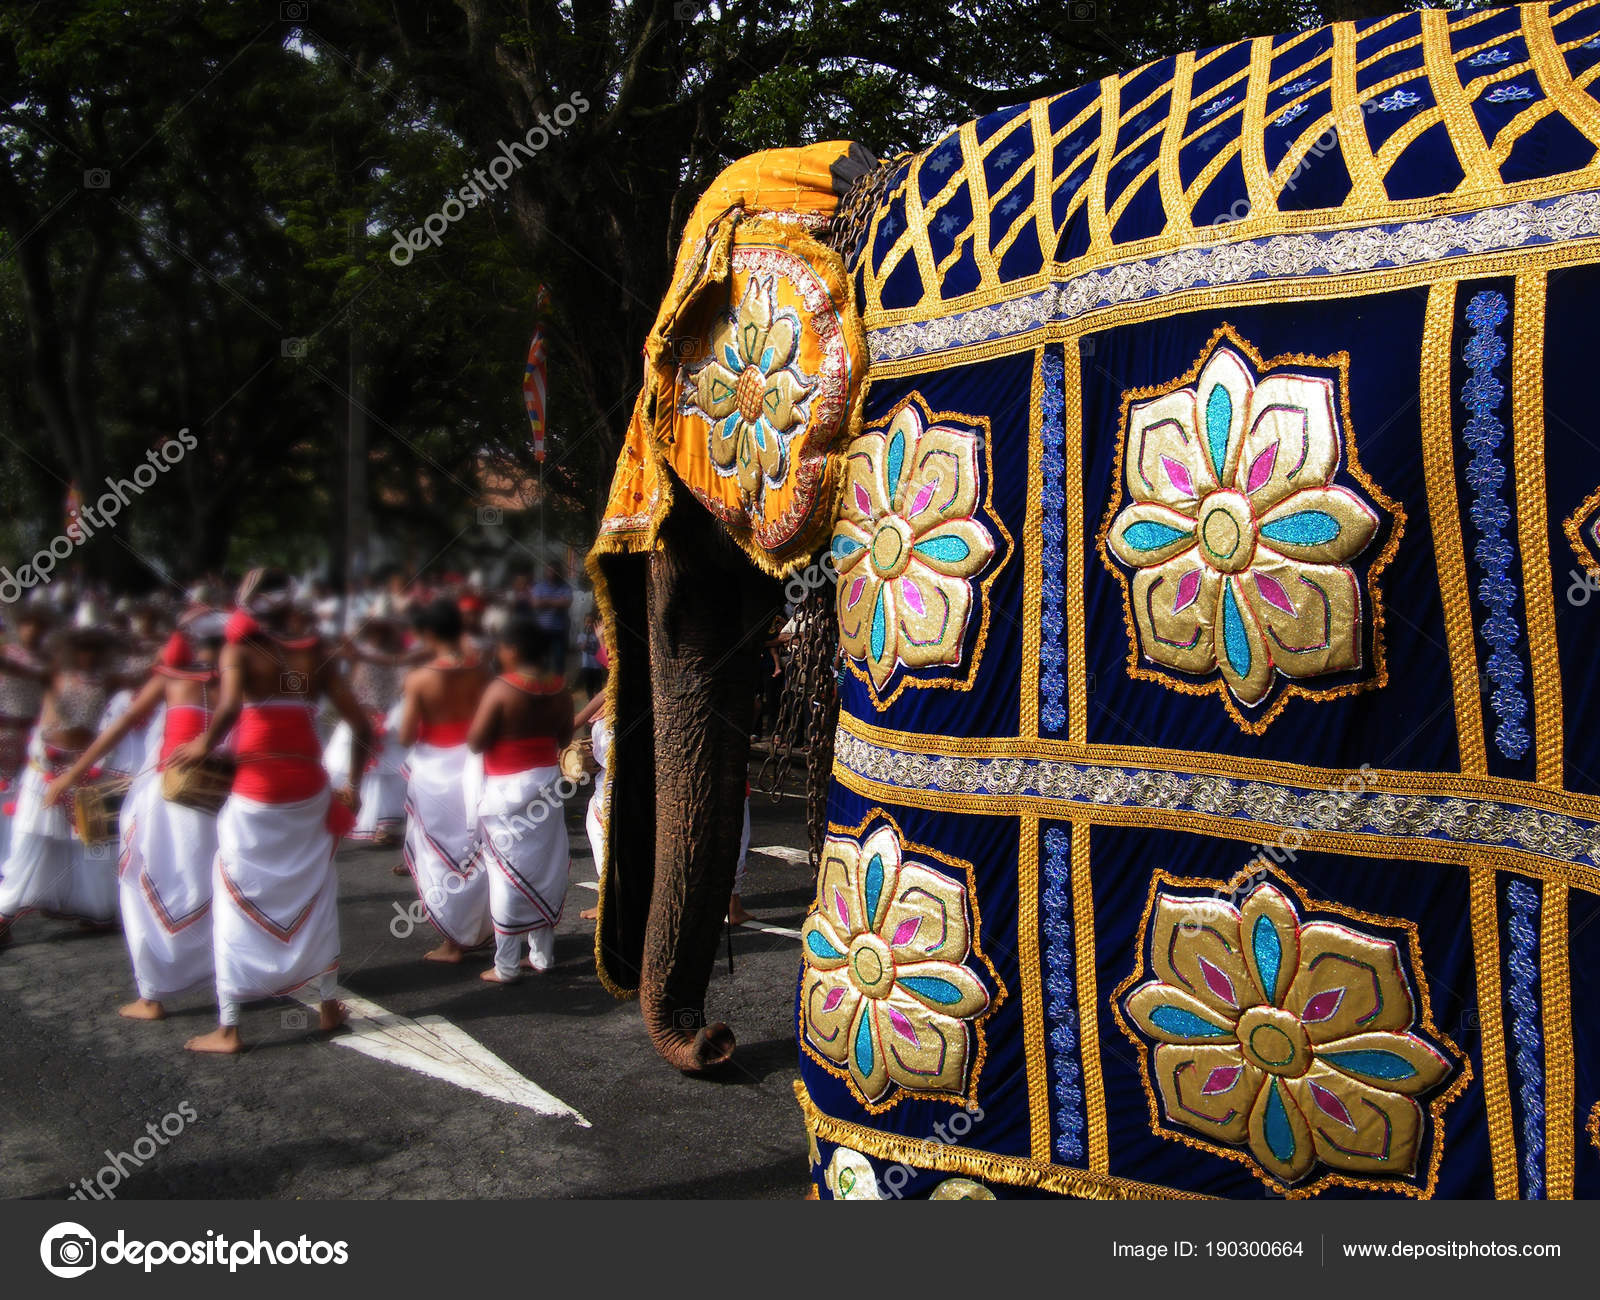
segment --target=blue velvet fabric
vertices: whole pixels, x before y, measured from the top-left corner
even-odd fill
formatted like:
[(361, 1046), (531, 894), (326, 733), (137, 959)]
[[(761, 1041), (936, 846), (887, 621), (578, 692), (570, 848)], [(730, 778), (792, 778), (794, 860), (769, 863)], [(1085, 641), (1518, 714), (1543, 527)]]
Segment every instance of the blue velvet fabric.
[[(1593, 374), (1600, 267), (1575, 258), (1548, 272), (1545, 308), (1542, 478), (1516, 483), (1512, 383), (1519, 289), (1511, 269), (1448, 247), (1436, 278), (1456, 281), (1446, 375), (1424, 371), (1427, 282), (1356, 285), (1337, 295), (1298, 292), (1292, 275), (1264, 302), (1204, 292), (1085, 331), (1066, 313), (1025, 326), (997, 323), (985, 354), (940, 359), (941, 340), (896, 354), (900, 374), (873, 373), (864, 418), (879, 425), (911, 397), (988, 437), (980, 471), (989, 498), (977, 515), (997, 545), (956, 662), (899, 671), (939, 685), (889, 693), (848, 672), (841, 676), (842, 725), (904, 751), (1062, 759), (1069, 739), (1064, 680), (1067, 613), (1082, 613), (1087, 745), (1116, 748), (1130, 772), (1156, 748), (1247, 780), (1248, 771), (1371, 767), (1416, 783), (1463, 773), (1449, 624), (1466, 614), (1482, 688), (1474, 687), (1486, 752), (1485, 790), (1513, 805), (1537, 780), (1534, 706), (1535, 657), (1553, 649), (1560, 674), (1562, 785), (1574, 796), (1600, 796), (1600, 694), (1592, 661), (1600, 596), (1562, 526), (1575, 517), (1600, 548), (1600, 456), (1586, 384)], [(834, 780), (827, 807), (835, 829), (893, 819), (906, 839), (972, 866), (972, 901), (991, 999), (972, 1099), (981, 1112), (954, 1159), (899, 1162), (868, 1152), (879, 1186), (894, 1195), (925, 1196), (955, 1169), (996, 1156), (992, 1192), (1033, 1197), (1039, 1168), (1090, 1169), (1087, 1041), (1097, 1039), (1110, 1179), (1208, 1195), (1261, 1199), (1275, 1192), (1250, 1160), (1174, 1139), (1147, 1084), (1150, 1046), (1128, 1031), (1124, 991), (1152, 959), (1146, 913), (1154, 878), (1228, 882), (1249, 868), (1257, 846), (1189, 817), (1076, 823), (994, 796), (1006, 778), (1033, 799), (1038, 776), (981, 775), (966, 807), (957, 795), (865, 793), (858, 772)], [(1341, 435), (1382, 495), (1377, 535), (1352, 561), (1363, 596), (1360, 667), (1316, 679), (1316, 688), (1371, 687), (1375, 663), (1385, 665), (1382, 687), (1289, 704), (1264, 730), (1243, 728), (1217, 698), (1134, 675), (1123, 581), (1095, 541), (1127, 499), (1118, 443), (1127, 403), (1188, 373), (1224, 326), (1279, 368), (1332, 381), (1341, 398)], [(1575, 1193), (1600, 1196), (1600, 1152), (1580, 1129), (1600, 1098), (1600, 1023), (1582, 1000), (1600, 968), (1596, 857), (1571, 855), (1572, 1042), (1555, 1042), (1544, 1028), (1546, 943), (1537, 923), (1555, 885), (1503, 871), (1495, 883), (1499, 969), (1479, 969), (1468, 869), (1443, 855), (1392, 857), (1347, 841), (1339, 851), (1294, 850), (1277, 867), (1308, 899), (1302, 922), (1359, 912), (1363, 933), (1395, 943), (1451, 1062), (1441, 1122), (1424, 1104), (1421, 1167), (1379, 1189), (1324, 1184), (1318, 1195), (1494, 1196), (1491, 1126), (1517, 1134), (1517, 1193), (1544, 1194), (1543, 1114), (1554, 1060), (1573, 1059)], [(1161, 235), (1171, 220), (1154, 167), (1171, 101), (1172, 61), (1161, 61), (1124, 82), (1112, 159), (1093, 165), (1101, 118), (1094, 109), (1049, 150), (1053, 175), (1033, 175), (1034, 124), (1025, 108), (998, 111), (974, 124), (989, 194), (1028, 169), (984, 215), (991, 248), (1043, 191), (1055, 244), (1041, 249), (1031, 226), (997, 262), (1001, 286), (1025, 280), (1041, 311), (1094, 247), (1081, 189), (1103, 177), (1110, 240), (1117, 246)], [(1390, 83), (1420, 67), (1421, 14), (1356, 25), (1357, 88), (1368, 101), (1354, 124), (1375, 151), (1437, 103), (1425, 77)], [(881, 288), (884, 314), (970, 296), (979, 288), (974, 180), (928, 218), (937, 286), (906, 256)], [(1265, 100), (1262, 148), (1270, 170), (1329, 104), (1328, 31), (1274, 39), (1269, 60), (1275, 83)], [(1189, 187), (1239, 132), (1249, 41), (1202, 53), (1178, 146), (1178, 180)], [(934, 1143), (952, 1102), (894, 1093), (887, 1105), (867, 1106), (841, 1073), (802, 1053), (802, 1082), (823, 1116), (888, 1138)], [(1498, 164), (1505, 186), (1577, 171), (1594, 161), (1595, 143), (1559, 110), (1536, 122)], [(1462, 85), (1530, 58), (1518, 11), (1448, 15)], [(1465, 175), (1443, 124), (1419, 132), (1380, 179), (1391, 201), (1449, 196)], [(1532, 505), (1543, 510), (1554, 597), (1555, 645), (1533, 645), (1521, 520)], [(1336, 138), (1275, 199), (1281, 213), (1314, 214), (1344, 201), (1352, 181)], [(1487, 140), (1547, 93), (1531, 68), (1478, 88), (1471, 109)], [(1553, 33), (1573, 77), (1600, 62), (1600, 4), (1554, 4)], [(1422, 386), (1440, 377), (1448, 388), (1452, 480), (1430, 504)], [(1238, 157), (1213, 171), (1190, 216), (1223, 239), (1249, 193)], [(1458, 520), (1466, 558), (1467, 609), (1445, 609), (1435, 513), (1442, 501)], [(908, 161), (890, 181), (870, 262), (880, 266), (907, 220)], [(965, 164), (957, 132), (938, 142), (916, 183), (925, 206)], [(1089, 85), (1045, 105), (1051, 132), (1064, 131), (1099, 95)], [(1081, 868), (1087, 860), (1093, 969), (1080, 968)], [(1486, 1063), (1482, 1022), (1491, 1014), (1504, 1022), (1504, 1058)], [(1505, 1068), (1511, 1105), (1496, 1110), (1485, 1090), (1486, 1064)], [(1080, 573), (1063, 569), (1062, 537), (1072, 530), (1085, 539)], [(1573, 806), (1567, 834), (1596, 836), (1591, 808)], [(1029, 990), (1042, 1020), (1031, 1061), (1024, 1034)], [(1332, 482), (1370, 499), (1346, 454)], [(823, 1137), (816, 1174), (823, 1197), (836, 1140)], [(1021, 864), (1037, 864), (1036, 897), (1019, 898)], [(1098, 992), (1093, 1023), (1078, 1021), (1086, 978)], [(1479, 1007), (1479, 986), (1499, 981), (1501, 1006)], [(1065, 485), (1081, 473), (1075, 519)], [(1320, 230), (1310, 217), (1283, 230)], [(1147, 248), (1127, 261), (1153, 267)]]

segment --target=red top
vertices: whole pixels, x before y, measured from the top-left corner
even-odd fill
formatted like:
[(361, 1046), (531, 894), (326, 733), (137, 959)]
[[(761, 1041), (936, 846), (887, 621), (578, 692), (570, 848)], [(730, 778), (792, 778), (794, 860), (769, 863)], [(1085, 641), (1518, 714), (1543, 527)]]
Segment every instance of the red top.
[(200, 705), (176, 705), (166, 711), (158, 763), (158, 770), (165, 770), (172, 754), (178, 747), (200, 736), (204, 731), (209, 721), (209, 712)]
[(457, 721), (443, 722), (422, 721), (418, 726), (417, 742), (440, 748), (451, 748), (465, 744), (471, 724), (471, 719), (462, 719)]
[(553, 767), (558, 763), (559, 753), (554, 737), (547, 735), (532, 735), (497, 740), (483, 753), (485, 775), (506, 775), (543, 767)]
[(288, 803), (306, 800), (325, 788), (329, 781), (321, 760), (321, 749), (309, 706), (298, 704), (246, 704), (240, 714), (236, 742), (238, 768), (232, 788), (236, 794), (264, 803)]

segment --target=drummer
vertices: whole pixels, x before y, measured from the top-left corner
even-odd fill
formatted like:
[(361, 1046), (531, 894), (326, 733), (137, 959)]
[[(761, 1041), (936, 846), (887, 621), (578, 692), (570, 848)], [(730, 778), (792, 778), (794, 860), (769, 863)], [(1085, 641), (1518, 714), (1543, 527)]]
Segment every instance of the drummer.
[(9, 940), (12, 922), (28, 912), (42, 911), (78, 920), (86, 928), (103, 932), (116, 928), (117, 880), (114, 844), (84, 845), (70, 817), (61, 806), (47, 806), (44, 799), (49, 782), (68, 769), (92, 742), (109, 694), (106, 668), (112, 644), (110, 633), (84, 608), (72, 628), (63, 633), (59, 654), (43, 699), (39, 726), (29, 746), (29, 764), (20, 784), (9, 855), (0, 875), (0, 945)]
[(4, 862), (9, 847), (11, 812), (17, 793), (17, 784), (26, 760), (28, 742), (40, 712), (44, 691), (51, 677), (51, 666), (43, 651), (44, 638), (51, 622), (48, 608), (37, 604), (23, 608), (15, 619), (15, 637), (0, 649), (0, 800), (4, 800), (4, 811), (0, 811), (0, 863)]
[(165, 1017), (165, 1001), (213, 979), (211, 916), (212, 865), (217, 849), (216, 810), (206, 811), (169, 800), (164, 795), (162, 775), (175, 748), (205, 732), (217, 695), (217, 660), (223, 643), (224, 617), (217, 612), (191, 610), (163, 648), (149, 678), (128, 706), (63, 773), (54, 779), (43, 797), (47, 809), (62, 801), (89, 770), (162, 715), (159, 752), (155, 764), (138, 775), (124, 803), (120, 904), (138, 997), (118, 1010), (124, 1018), (157, 1021)]

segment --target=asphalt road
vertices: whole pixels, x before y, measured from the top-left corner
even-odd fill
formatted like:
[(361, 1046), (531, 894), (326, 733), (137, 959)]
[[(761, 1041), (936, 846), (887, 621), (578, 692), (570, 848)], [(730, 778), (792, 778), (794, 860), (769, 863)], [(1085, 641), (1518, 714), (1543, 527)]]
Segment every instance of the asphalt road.
[[(477, 979), (486, 957), (453, 968), (424, 963), (431, 927), (397, 940), (390, 927), (414, 897), (409, 880), (390, 874), (398, 851), (348, 849), (340, 855), (343, 987), (401, 1017), (440, 1016), (590, 1122), (542, 1114), (347, 1048), (312, 1031), (298, 1003), (253, 1003), (241, 1023), (250, 1050), (235, 1058), (201, 1058), (182, 1050), (184, 1039), (215, 1024), (213, 998), (201, 992), (173, 1003), (168, 1020), (151, 1024), (121, 1020), (114, 1009), (135, 994), (121, 935), (87, 936), (65, 923), (25, 917), (0, 963), (0, 1197), (65, 1199), (87, 1178), (120, 1198), (800, 1197), (807, 1190), (806, 1144), (791, 1085), (797, 1074), (790, 1007), (799, 946), (790, 936), (745, 927), (734, 931), (732, 976), (724, 952), (709, 992), (708, 1013), (731, 1023), (740, 1041), (735, 1064), (721, 1082), (686, 1078), (659, 1061), (649, 1046), (635, 1004), (615, 1002), (599, 985), (593, 968), (592, 925), (577, 915), (594, 901), (594, 870), (576, 799), (567, 811), (574, 867), (552, 971), (502, 989)], [(812, 892), (805, 863), (753, 851), (744, 901), (759, 922), (796, 929)], [(804, 845), (803, 799), (752, 796), (752, 848)], [(101, 1175), (110, 1156), (122, 1156), (117, 1173)]]

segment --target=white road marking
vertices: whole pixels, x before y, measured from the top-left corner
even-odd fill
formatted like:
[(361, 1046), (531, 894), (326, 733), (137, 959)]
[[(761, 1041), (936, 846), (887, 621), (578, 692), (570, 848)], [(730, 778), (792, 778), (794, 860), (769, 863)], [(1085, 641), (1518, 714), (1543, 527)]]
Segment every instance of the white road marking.
[[(740, 924), (740, 928), (744, 928), (778, 935), (798, 940), (800, 936), (800, 931), (755, 920), (751, 920)], [(576, 881), (577, 886), (598, 892), (598, 882)]]
[[(547, 1116), (570, 1116), (579, 1127), (593, 1127), (579, 1112), (522, 1076), (492, 1052), (441, 1016), (429, 1015), (412, 1020), (339, 987), (336, 995), (349, 1011), (348, 1032), (331, 1039), (334, 1043), (377, 1059), (408, 1068), (480, 1094)], [(303, 995), (300, 1000), (313, 1007), (316, 999)]]
[(808, 850), (780, 845), (761, 847), (752, 847), (750, 851), (768, 857), (777, 859), (791, 864), (804, 865), (809, 864), (809, 855)]

